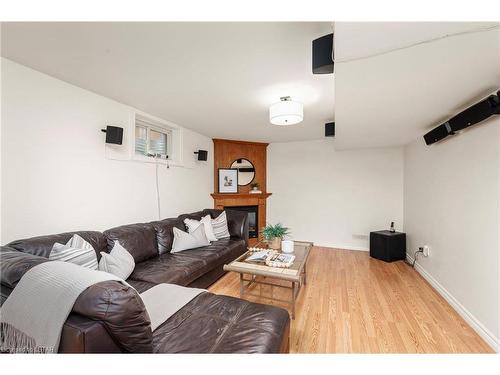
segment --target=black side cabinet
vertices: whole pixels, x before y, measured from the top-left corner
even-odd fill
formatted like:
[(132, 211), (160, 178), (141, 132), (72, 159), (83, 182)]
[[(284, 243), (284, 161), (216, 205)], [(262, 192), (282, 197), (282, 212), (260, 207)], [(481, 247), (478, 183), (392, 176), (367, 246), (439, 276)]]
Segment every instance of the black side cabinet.
[(406, 257), (406, 234), (399, 232), (392, 232), (385, 230), (381, 231), (370, 232), (370, 256), (374, 258), (389, 262), (400, 260), (404, 260)]

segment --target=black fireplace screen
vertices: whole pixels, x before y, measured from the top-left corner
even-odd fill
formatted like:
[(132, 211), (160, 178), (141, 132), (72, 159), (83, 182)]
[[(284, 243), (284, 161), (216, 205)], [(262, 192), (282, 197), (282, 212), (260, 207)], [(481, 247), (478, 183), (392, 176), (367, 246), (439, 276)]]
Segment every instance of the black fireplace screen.
[(226, 207), (223, 209), (228, 210), (241, 211), (246, 212), (248, 216), (249, 226), (249, 238), (258, 238), (258, 233), (259, 229), (258, 222), (258, 206), (233, 206), (229, 207)]

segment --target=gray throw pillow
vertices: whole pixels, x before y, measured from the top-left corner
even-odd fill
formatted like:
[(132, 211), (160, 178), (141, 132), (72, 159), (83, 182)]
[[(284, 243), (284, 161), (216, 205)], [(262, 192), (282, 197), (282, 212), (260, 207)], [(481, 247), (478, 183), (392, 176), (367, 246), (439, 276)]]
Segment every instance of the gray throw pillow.
[(66, 245), (58, 243), (55, 243), (49, 255), (49, 259), (53, 260), (69, 262), (95, 270), (99, 269), (98, 268), (97, 256), (92, 245), (75, 233)]
[(205, 230), (203, 225), (199, 225), (193, 232), (189, 233), (183, 231), (175, 227), (173, 229), (174, 238), (171, 253), (174, 253), (209, 245), (210, 243), (206, 237)]
[(230, 234), (228, 228), (226, 213), (224, 210), (217, 218), (213, 219), (212, 220), (212, 224), (213, 232), (215, 236), (218, 240), (221, 239), (230, 237)]
[(200, 221), (192, 219), (185, 219), (184, 222), (187, 228), (189, 233), (192, 233), (198, 226), (203, 225), (205, 230), (205, 233), (207, 238), (210, 242), (214, 241), (218, 241), (217, 240), (213, 231), (212, 224), (212, 220), (210, 216), (211, 215), (205, 215)]
[(107, 272), (121, 278), (121, 279), (126, 280), (130, 276), (133, 271), (135, 267), (135, 262), (133, 256), (122, 246), (116, 241), (113, 248), (110, 253), (101, 252), (102, 256), (98, 266), (100, 271)]

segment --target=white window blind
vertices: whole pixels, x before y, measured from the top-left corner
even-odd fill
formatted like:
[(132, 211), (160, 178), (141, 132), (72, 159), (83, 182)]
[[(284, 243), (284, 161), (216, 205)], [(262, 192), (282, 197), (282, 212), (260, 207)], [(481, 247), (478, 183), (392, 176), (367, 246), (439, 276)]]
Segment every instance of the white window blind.
[(136, 119), (135, 134), (135, 153), (141, 155), (147, 156), (152, 154), (154, 155), (159, 154), (163, 156), (168, 156), (169, 152), (169, 139), (171, 135), (171, 131), (165, 129), (161, 129), (154, 125), (140, 119)]

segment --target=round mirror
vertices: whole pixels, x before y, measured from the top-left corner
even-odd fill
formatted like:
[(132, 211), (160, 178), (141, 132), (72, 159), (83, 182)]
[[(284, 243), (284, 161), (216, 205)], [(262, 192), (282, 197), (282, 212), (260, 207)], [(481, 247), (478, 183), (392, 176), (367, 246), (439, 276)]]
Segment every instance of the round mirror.
[(253, 180), (255, 176), (255, 169), (253, 164), (248, 160), (243, 158), (235, 160), (231, 165), (231, 168), (234, 168), (238, 170), (238, 186), (244, 186), (250, 184)]

